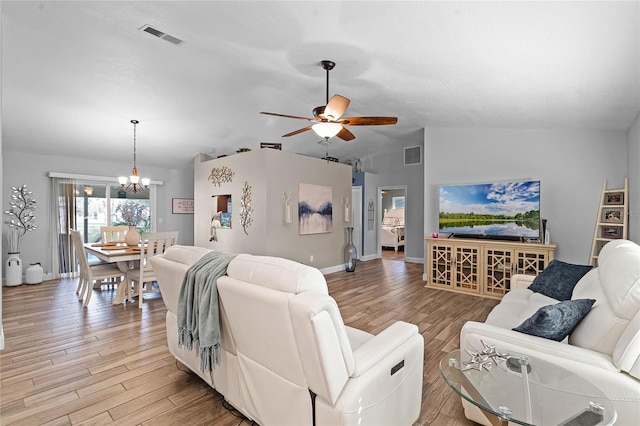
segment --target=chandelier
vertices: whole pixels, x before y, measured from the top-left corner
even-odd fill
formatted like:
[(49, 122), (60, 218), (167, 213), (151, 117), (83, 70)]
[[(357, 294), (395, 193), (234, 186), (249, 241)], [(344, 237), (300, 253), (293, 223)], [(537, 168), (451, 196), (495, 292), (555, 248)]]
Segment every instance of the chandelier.
[(127, 178), (126, 176), (121, 176), (117, 178), (122, 188), (127, 191), (135, 193), (145, 191), (148, 187), (150, 183), (150, 178), (139, 178), (136, 166), (136, 126), (140, 122), (137, 120), (130, 120), (134, 127), (133, 134), (133, 167), (131, 175)]

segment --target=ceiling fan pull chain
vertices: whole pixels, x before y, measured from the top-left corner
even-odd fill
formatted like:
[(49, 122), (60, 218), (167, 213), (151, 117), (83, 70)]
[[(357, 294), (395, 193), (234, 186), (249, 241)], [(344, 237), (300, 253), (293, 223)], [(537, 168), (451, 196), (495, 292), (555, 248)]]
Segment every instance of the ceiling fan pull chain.
[(329, 163), (329, 137), (325, 137), (326, 149), (326, 156), (325, 156), (327, 164)]

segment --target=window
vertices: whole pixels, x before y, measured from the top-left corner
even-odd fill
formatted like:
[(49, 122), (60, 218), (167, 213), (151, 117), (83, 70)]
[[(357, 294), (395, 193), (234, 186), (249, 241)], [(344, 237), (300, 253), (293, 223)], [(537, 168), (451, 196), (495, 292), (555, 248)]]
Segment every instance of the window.
[(141, 193), (130, 193), (123, 190), (116, 184), (97, 184), (93, 182), (77, 182), (74, 189), (75, 199), (75, 227), (83, 236), (83, 242), (96, 242), (100, 240), (100, 226), (135, 225), (140, 232), (150, 232), (150, 207), (149, 190)]
[(403, 196), (397, 196), (399, 197), (394, 196), (393, 198), (392, 196), (392, 207), (393, 209), (400, 208), (404, 208), (405, 206), (405, 197)]

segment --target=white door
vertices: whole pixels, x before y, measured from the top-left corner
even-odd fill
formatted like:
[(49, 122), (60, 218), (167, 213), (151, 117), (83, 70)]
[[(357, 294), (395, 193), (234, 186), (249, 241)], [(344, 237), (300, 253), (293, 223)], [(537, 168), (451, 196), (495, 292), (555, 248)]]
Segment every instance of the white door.
[(362, 255), (362, 190), (362, 186), (354, 186), (352, 189), (352, 199), (351, 225), (353, 228), (353, 242), (356, 247), (359, 260)]

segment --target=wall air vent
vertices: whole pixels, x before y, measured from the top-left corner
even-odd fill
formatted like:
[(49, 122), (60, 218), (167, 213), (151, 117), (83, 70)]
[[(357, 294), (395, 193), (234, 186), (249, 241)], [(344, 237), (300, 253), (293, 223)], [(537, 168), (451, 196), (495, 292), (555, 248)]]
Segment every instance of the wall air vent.
[(146, 25), (140, 28), (141, 30), (157, 37), (167, 41), (175, 45), (181, 45), (184, 41), (173, 36), (165, 33), (152, 27), (148, 25)]
[(422, 160), (421, 151), (421, 146), (416, 146), (412, 147), (404, 147), (404, 166), (411, 165), (421, 164)]

